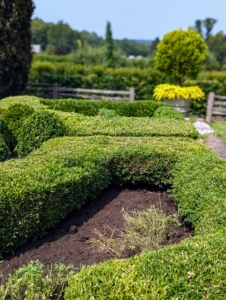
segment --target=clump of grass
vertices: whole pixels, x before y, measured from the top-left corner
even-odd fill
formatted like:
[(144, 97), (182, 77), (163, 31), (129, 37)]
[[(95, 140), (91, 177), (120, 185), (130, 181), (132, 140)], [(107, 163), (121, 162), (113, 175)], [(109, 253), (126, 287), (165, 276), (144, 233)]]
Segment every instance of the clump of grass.
[(117, 114), (115, 110), (102, 108), (102, 109), (99, 110), (98, 115), (102, 117), (109, 118), (115, 117)]
[(32, 261), (27, 265), (20, 268), (13, 273), (9, 275), (8, 279), (4, 282), (3, 275), (1, 279), (3, 283), (0, 287), (0, 299), (6, 300), (7, 299), (17, 300), (28, 299), (63, 299), (64, 290), (68, 282), (68, 278), (75, 273), (72, 266), (65, 266), (62, 264), (54, 264), (48, 267), (48, 269), (44, 270), (44, 265), (38, 261)]
[[(164, 215), (161, 209), (152, 206), (147, 210), (143, 211), (139, 211), (135, 210), (129, 213), (129, 212), (124, 210), (122, 211), (125, 222), (124, 227), (122, 231), (117, 230), (114, 227), (113, 229), (108, 226), (104, 226), (104, 233), (102, 233), (95, 228), (92, 232), (98, 237), (93, 238), (89, 241), (92, 245), (102, 251), (110, 253), (114, 257), (119, 257), (117, 258), (128, 257), (137, 254), (144, 251), (151, 250), (156, 250), (162, 247), (171, 236), (170, 230), (170, 226), (175, 223), (179, 225), (176, 215), (170, 216)], [(106, 236), (106, 230), (110, 231), (111, 234), (109, 239)], [(118, 237), (114, 238), (117, 232), (118, 231)]]

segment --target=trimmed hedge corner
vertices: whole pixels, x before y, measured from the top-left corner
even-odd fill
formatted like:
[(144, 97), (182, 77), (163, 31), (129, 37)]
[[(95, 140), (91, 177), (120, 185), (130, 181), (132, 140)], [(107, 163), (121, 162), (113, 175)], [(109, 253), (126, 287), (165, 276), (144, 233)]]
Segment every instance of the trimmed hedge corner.
[(11, 151), (16, 146), (18, 139), (18, 134), (26, 118), (33, 114), (34, 110), (34, 109), (25, 104), (17, 103), (12, 105), (11, 105), (4, 111), (2, 116), (3, 120), (10, 132), (12, 137), (10, 142), (11, 148), (12, 146)]
[(46, 111), (38, 111), (34, 113), (29, 117), (25, 120), (19, 132), (18, 141), (17, 145), (16, 150), (20, 156), (24, 156), (28, 154), (34, 150), (40, 147), (42, 143), (52, 138), (66, 135), (67, 131), (64, 124), (54, 113)]

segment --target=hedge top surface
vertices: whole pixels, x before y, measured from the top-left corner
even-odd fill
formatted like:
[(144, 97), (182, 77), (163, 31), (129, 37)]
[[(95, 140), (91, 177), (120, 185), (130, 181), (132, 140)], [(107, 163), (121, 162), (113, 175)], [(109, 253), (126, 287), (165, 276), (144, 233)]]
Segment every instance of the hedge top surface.
[(13, 105), (14, 104), (25, 104), (35, 109), (46, 109), (46, 106), (42, 104), (41, 104), (40, 100), (42, 100), (38, 97), (32, 96), (11, 96), (13, 97), (8, 97), (1, 100), (0, 103), (0, 112), (1, 112), (9, 108), (9, 106)]
[(67, 128), (69, 136), (90, 136), (97, 135), (120, 136), (172, 136), (189, 137), (194, 139), (198, 139), (198, 133), (192, 124), (184, 120), (179, 120), (164, 118), (153, 118), (145, 117), (147, 118), (113, 117), (108, 119), (100, 116), (96, 117), (90, 117), (79, 115), (74, 113), (70, 113), (55, 111), (55, 112), (62, 120), (65, 124)]
[(68, 99), (61, 99), (57, 101), (49, 100), (41, 100), (41, 103), (45, 105), (50, 109), (60, 110), (66, 112), (74, 112), (82, 114), (89, 116), (94, 116), (98, 115), (99, 110), (104, 108), (107, 109), (115, 110), (118, 116), (135, 117), (152, 117), (155, 110), (163, 106), (169, 106), (163, 102), (153, 101), (154, 100), (129, 102), (119, 101), (114, 101), (98, 100), (92, 101), (88, 100)]
[[(28, 157), (18, 160), (11, 160), (0, 164), (0, 175), (1, 183), (0, 198), (4, 199), (8, 197), (9, 189), (13, 199), (19, 193), (26, 190), (26, 193), (35, 192), (38, 186), (49, 187), (64, 182), (69, 175), (75, 172), (79, 174), (82, 169), (87, 170), (101, 166), (106, 166), (110, 160), (114, 158), (117, 168), (120, 168), (120, 161), (126, 163), (124, 168), (131, 168), (130, 163), (137, 157), (142, 157), (141, 161), (153, 161), (157, 168), (166, 164), (164, 168), (168, 168), (164, 179), (157, 170), (153, 175), (158, 180), (168, 183), (173, 182), (173, 190), (174, 198), (178, 205), (179, 213), (186, 217), (187, 221), (192, 222), (196, 229), (197, 233), (209, 232), (226, 226), (222, 209), (226, 198), (226, 190), (225, 185), (226, 179), (226, 162), (220, 159), (207, 147), (194, 140), (178, 138), (123, 137), (111, 137), (97, 136), (95, 137), (77, 137), (72, 138), (68, 137), (52, 139), (43, 144), (41, 148), (31, 153)], [(130, 169), (128, 169), (128, 176), (133, 176)], [(201, 218), (203, 213), (205, 214), (205, 219)], [(173, 169), (173, 178), (170, 174)], [(204, 166), (200, 169), (200, 164)], [(210, 206), (214, 203), (214, 207)], [(222, 210), (222, 214), (218, 213)], [(112, 170), (116, 167), (111, 167)]]

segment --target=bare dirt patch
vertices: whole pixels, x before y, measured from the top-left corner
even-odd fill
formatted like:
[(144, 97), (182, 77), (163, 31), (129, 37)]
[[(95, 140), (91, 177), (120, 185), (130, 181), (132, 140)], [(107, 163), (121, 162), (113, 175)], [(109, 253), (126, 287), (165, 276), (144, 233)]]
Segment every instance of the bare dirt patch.
[[(168, 196), (166, 192), (158, 192), (150, 190), (146, 188), (121, 188), (111, 187), (106, 190), (96, 199), (85, 204), (80, 210), (76, 210), (52, 229), (44, 237), (32, 242), (26, 244), (20, 248), (13, 254), (8, 254), (3, 256), (4, 261), (0, 266), (0, 270), (5, 278), (10, 273), (32, 260), (38, 260), (46, 265), (51, 263), (60, 262), (67, 265), (71, 264), (79, 269), (84, 265), (89, 265), (113, 258), (110, 254), (101, 252), (87, 244), (91, 238), (95, 237), (92, 231), (95, 228), (103, 233), (104, 225), (121, 230), (123, 228), (124, 220), (122, 216), (122, 208), (129, 211), (138, 210), (144, 210), (150, 208), (150, 204), (158, 207), (161, 205), (162, 212), (167, 215), (174, 215), (177, 211), (173, 200)], [(173, 238), (167, 241), (167, 244), (179, 243), (183, 239), (192, 235), (192, 231), (189, 225), (183, 224), (182, 220), (178, 219), (182, 224), (180, 227), (176, 225), (172, 225), (170, 229)]]

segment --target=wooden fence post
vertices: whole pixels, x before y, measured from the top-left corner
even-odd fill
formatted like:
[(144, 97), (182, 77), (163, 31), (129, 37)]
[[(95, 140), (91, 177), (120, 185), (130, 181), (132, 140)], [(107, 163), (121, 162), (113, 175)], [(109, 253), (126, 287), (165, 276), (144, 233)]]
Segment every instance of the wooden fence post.
[(58, 97), (58, 84), (56, 83), (54, 83), (53, 88), (53, 99), (57, 99)]
[(134, 102), (135, 98), (135, 89), (136, 88), (132, 87), (130, 89), (130, 102)]
[(209, 124), (210, 123), (212, 118), (212, 114), (214, 102), (214, 96), (215, 96), (214, 92), (210, 92), (208, 95), (207, 109), (206, 116), (206, 120)]

